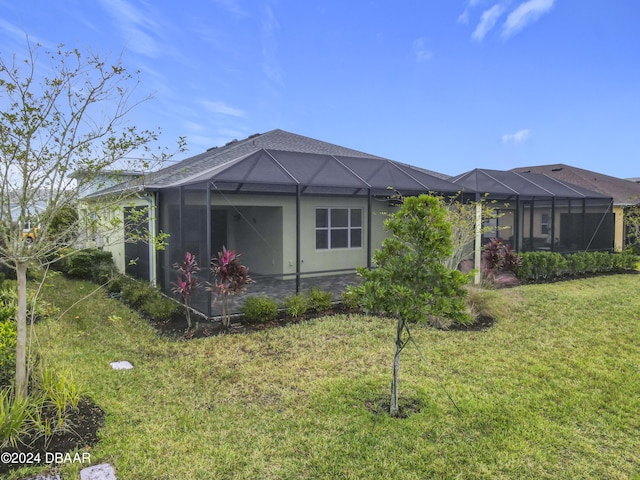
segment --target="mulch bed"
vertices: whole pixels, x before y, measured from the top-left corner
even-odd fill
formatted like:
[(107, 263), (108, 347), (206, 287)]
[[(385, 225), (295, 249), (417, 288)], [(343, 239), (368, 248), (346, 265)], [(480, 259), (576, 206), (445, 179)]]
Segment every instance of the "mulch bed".
[[(9, 462), (0, 462), (0, 473), (5, 473), (12, 469), (21, 468), (25, 466), (48, 465), (56, 469), (55, 454), (62, 454), (74, 451), (87, 452), (99, 441), (98, 432), (104, 425), (104, 413), (102, 409), (88, 399), (82, 398), (79, 403), (77, 409), (66, 409), (65, 414), (65, 427), (57, 431), (51, 436), (46, 438), (33, 431), (21, 440), (21, 444), (16, 448), (8, 446), (0, 450), (0, 456), (5, 455), (9, 460), (12, 454), (14, 459), (20, 458), (17, 454), (27, 454), (22, 457), (27, 459), (29, 463)], [(54, 407), (46, 407), (42, 413), (42, 420), (49, 419), (54, 426), (57, 422), (57, 413)], [(34, 462), (39, 458), (39, 463)]]
[[(157, 322), (151, 319), (149, 323), (162, 335), (176, 339), (185, 340), (222, 335), (257, 332), (272, 328), (284, 327), (326, 316), (341, 314), (359, 313), (358, 310), (350, 309), (341, 304), (335, 304), (331, 309), (315, 312), (309, 312), (296, 318), (289, 316), (284, 312), (280, 312), (279, 317), (271, 321), (260, 323), (250, 322), (241, 316), (233, 317), (229, 328), (225, 328), (219, 320), (208, 320), (202, 319), (198, 321), (191, 319), (195, 328), (188, 329), (186, 318), (182, 315), (176, 315), (171, 320), (164, 322)], [(488, 317), (480, 317), (471, 324), (466, 325), (454, 324), (441, 329), (456, 331), (484, 331), (493, 326), (495, 319)]]
[(176, 315), (171, 320), (164, 322), (158, 322), (151, 319), (151, 325), (162, 335), (178, 339), (186, 339), (202, 338), (221, 335), (256, 332), (272, 328), (284, 327), (290, 325), (329, 315), (356, 313), (356, 311), (348, 309), (341, 304), (336, 304), (331, 309), (314, 312), (308, 312), (298, 317), (292, 317), (281, 311), (277, 319), (261, 323), (250, 322), (241, 316), (232, 317), (230, 328), (225, 328), (219, 320), (196, 319), (192, 318), (193, 328), (189, 331), (185, 315)]

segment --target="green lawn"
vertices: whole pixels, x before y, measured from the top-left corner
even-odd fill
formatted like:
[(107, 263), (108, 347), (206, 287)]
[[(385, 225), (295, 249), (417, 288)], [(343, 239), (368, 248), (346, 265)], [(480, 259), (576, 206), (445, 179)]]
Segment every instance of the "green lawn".
[[(640, 275), (619, 275), (545, 285), (526, 286), (496, 292), (505, 312), (490, 330), (482, 332), (447, 332), (417, 325), (412, 330), (419, 349), (410, 344), (402, 355), (400, 397), (421, 404), (420, 411), (400, 420), (375, 411), (389, 391), (395, 322), (362, 316), (338, 316), (258, 333), (185, 341), (159, 338), (143, 319), (104, 295), (95, 296), (74, 308), (61, 319), (37, 326), (39, 348), (54, 365), (72, 370), (77, 381), (107, 413), (101, 441), (91, 452), (92, 463), (111, 462), (120, 479), (421, 479), (432, 478), (471, 479), (640, 479)], [(65, 309), (73, 297), (88, 292), (93, 286), (56, 277), (48, 281), (45, 297)], [(127, 359), (136, 367), (130, 371), (112, 371), (108, 362)], [(64, 478), (77, 478), (80, 464), (64, 468)]]

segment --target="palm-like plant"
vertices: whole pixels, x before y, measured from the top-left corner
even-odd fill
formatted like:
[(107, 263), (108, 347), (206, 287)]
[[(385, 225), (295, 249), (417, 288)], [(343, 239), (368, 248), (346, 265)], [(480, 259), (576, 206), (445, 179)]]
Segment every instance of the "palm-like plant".
[(172, 293), (180, 295), (185, 306), (188, 329), (191, 329), (191, 318), (190, 301), (193, 294), (200, 285), (197, 280), (196, 273), (200, 270), (195, 255), (186, 251), (184, 260), (181, 264), (176, 262), (173, 267), (177, 269), (177, 282), (172, 282)]
[(213, 279), (213, 283), (208, 284), (207, 290), (216, 293), (214, 303), (221, 299), (222, 307), (222, 322), (225, 327), (229, 328), (230, 324), (229, 296), (233, 298), (238, 294), (244, 292), (249, 284), (255, 283), (249, 276), (249, 269), (240, 263), (240, 254), (236, 254), (235, 250), (227, 250), (224, 245), (221, 252), (211, 260), (211, 275)]

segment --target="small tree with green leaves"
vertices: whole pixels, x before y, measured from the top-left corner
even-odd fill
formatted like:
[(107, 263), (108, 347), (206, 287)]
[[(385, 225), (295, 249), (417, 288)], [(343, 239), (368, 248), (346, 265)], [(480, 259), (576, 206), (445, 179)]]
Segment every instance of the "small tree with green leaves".
[(626, 239), (627, 247), (631, 248), (636, 253), (640, 253), (640, 203), (632, 206), (625, 208), (624, 215), (626, 234)]
[[(475, 201), (464, 202), (460, 200), (459, 195), (448, 199), (443, 199), (446, 205), (447, 220), (451, 225), (452, 252), (445, 261), (445, 265), (452, 269), (458, 268), (462, 261), (471, 257), (473, 253), (477, 234), (484, 234), (488, 232), (497, 230), (495, 226), (490, 225), (490, 220), (496, 220), (502, 216), (495, 211), (495, 201), (489, 200), (485, 197)], [(480, 210), (480, 217), (483, 223), (478, 230), (476, 227), (476, 221), (478, 217), (478, 210)]]
[(139, 102), (134, 95), (137, 79), (122, 65), (120, 57), (111, 62), (93, 53), (84, 54), (76, 49), (65, 50), (62, 44), (50, 51), (27, 40), (24, 55), (0, 56), (0, 263), (16, 272), (17, 287), (15, 396), (20, 399), (26, 398), (28, 379), (27, 356), (28, 346), (27, 323), (27, 269), (34, 266), (46, 267), (60, 258), (59, 253), (66, 247), (73, 246), (78, 232), (88, 225), (95, 229), (102, 227), (109, 232), (122, 230), (122, 223), (116, 224), (101, 212), (121, 209), (122, 202), (136, 193), (134, 188), (110, 195), (100, 202), (87, 203), (80, 210), (78, 198), (108, 172), (123, 170), (142, 171), (150, 169), (150, 162), (161, 161), (165, 158), (164, 149), (152, 150), (150, 145), (158, 139), (158, 134), (150, 130), (143, 130), (126, 122), (126, 117)]
[(392, 235), (383, 241), (382, 247), (373, 254), (377, 268), (372, 270), (361, 268), (357, 270), (364, 280), (356, 290), (365, 311), (386, 314), (397, 319), (390, 408), (390, 415), (395, 416), (399, 415), (398, 394), (398, 378), (401, 353), (411, 337), (408, 322), (427, 322), (430, 316), (442, 316), (464, 323), (470, 322), (465, 303), (467, 292), (465, 286), (470, 282), (470, 276), (445, 266), (444, 262), (452, 254), (451, 235), (451, 225), (447, 220), (447, 213), (442, 199), (428, 195), (406, 198), (400, 210), (385, 221), (385, 228)]

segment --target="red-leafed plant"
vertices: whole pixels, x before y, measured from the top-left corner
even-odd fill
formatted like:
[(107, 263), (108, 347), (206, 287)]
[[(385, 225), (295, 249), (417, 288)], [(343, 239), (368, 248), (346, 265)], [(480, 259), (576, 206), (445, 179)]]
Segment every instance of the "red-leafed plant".
[(217, 253), (219, 255), (211, 260), (211, 275), (213, 279), (213, 283), (208, 284), (207, 290), (214, 292), (216, 296), (214, 303), (220, 300), (222, 305), (222, 322), (224, 326), (228, 328), (230, 324), (229, 297), (233, 298), (238, 294), (244, 292), (249, 284), (255, 283), (249, 276), (249, 269), (240, 263), (240, 254), (236, 254), (235, 250), (228, 250), (223, 246), (222, 251)]
[(505, 243), (499, 239), (493, 238), (484, 248), (482, 255), (482, 269), (485, 279), (497, 285), (504, 286), (518, 283), (515, 272), (522, 264), (522, 259), (517, 253), (513, 252), (510, 245)]
[(182, 263), (177, 262), (173, 265), (177, 270), (177, 281), (171, 283), (172, 287), (172, 293), (180, 295), (185, 306), (187, 323), (189, 329), (191, 329), (191, 316), (190, 303), (192, 295), (200, 285), (197, 280), (196, 275), (200, 269), (194, 255), (190, 252), (186, 252), (185, 257)]

